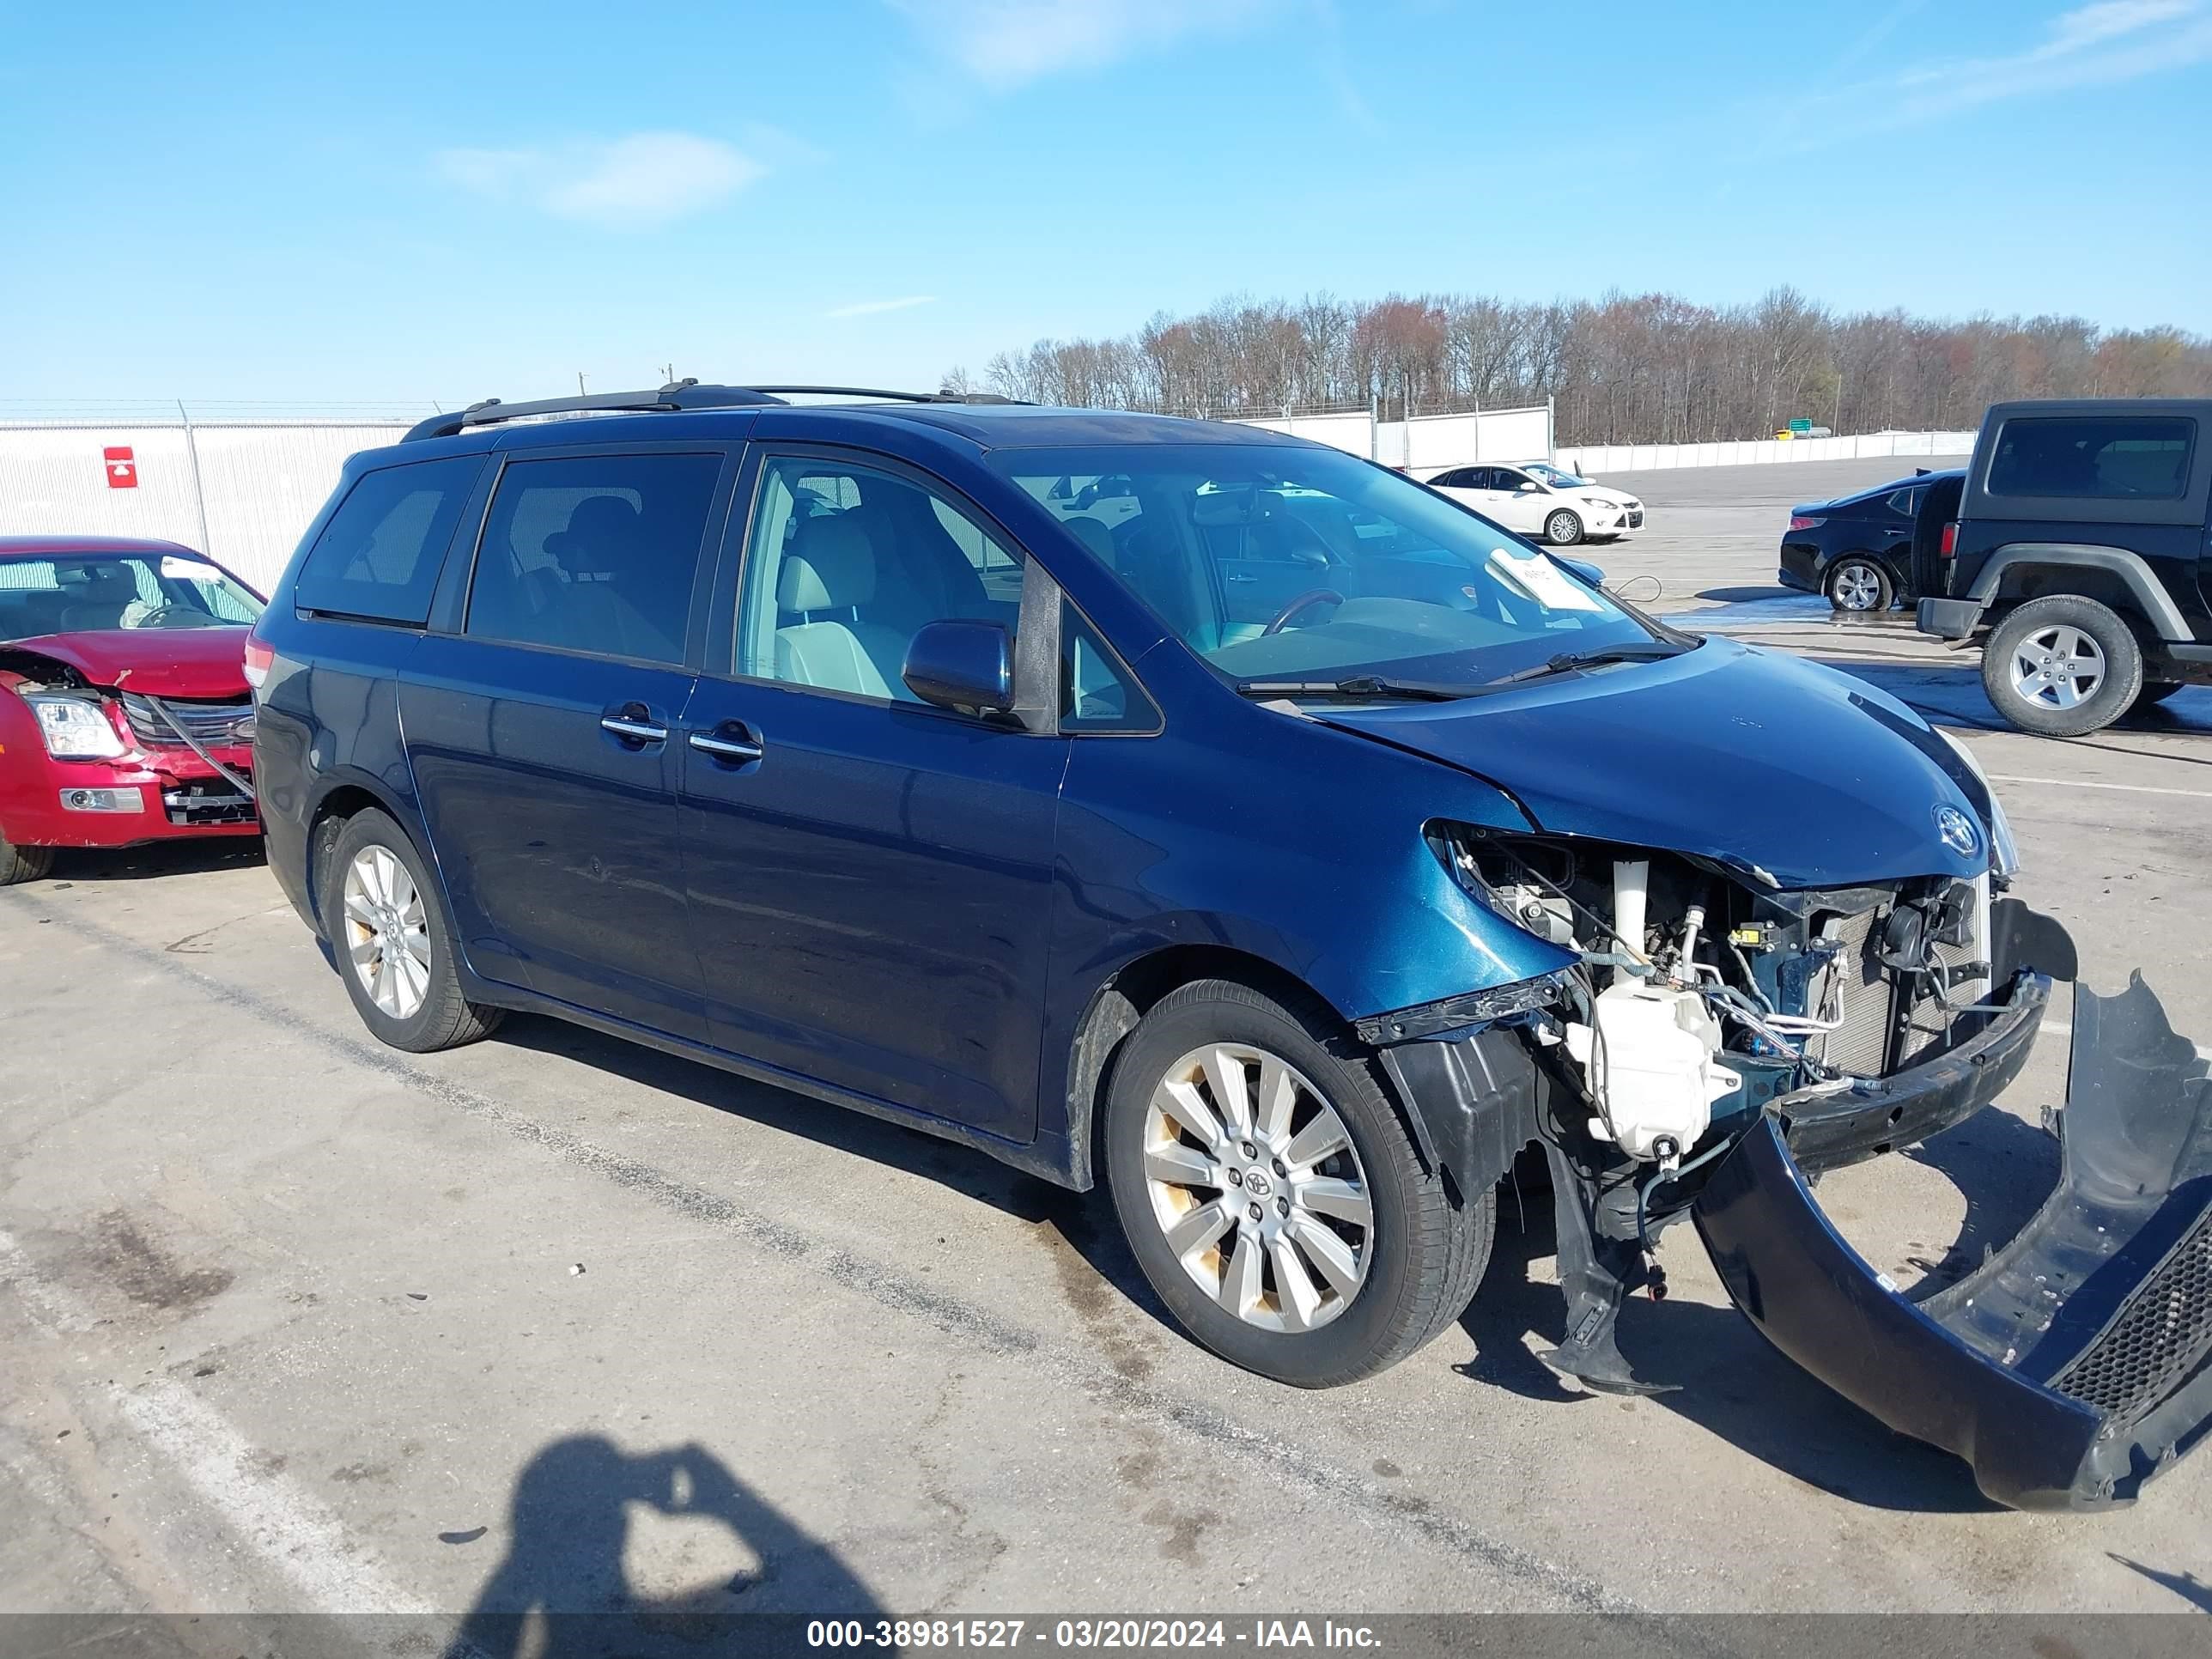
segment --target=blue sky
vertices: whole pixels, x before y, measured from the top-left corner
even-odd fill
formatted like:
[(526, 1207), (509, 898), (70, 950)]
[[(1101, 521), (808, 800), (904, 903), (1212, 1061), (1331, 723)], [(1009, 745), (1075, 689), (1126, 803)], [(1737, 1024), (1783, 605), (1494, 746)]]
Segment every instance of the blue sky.
[(2167, 322), (2212, 332), (2212, 0), (1619, 1), (1529, 6), (1416, 0), (819, 0), (811, 4), (158, 5), (109, 0), (99, 6), (0, 5), (1, 411), (69, 399), (455, 400), (649, 385), (662, 364), (699, 376), (918, 385), (1043, 335), (1109, 334), (1224, 295), (1462, 289), (1526, 299), (1662, 288), (1718, 303), (1787, 282), (1839, 307), (2079, 313), (2111, 325)]

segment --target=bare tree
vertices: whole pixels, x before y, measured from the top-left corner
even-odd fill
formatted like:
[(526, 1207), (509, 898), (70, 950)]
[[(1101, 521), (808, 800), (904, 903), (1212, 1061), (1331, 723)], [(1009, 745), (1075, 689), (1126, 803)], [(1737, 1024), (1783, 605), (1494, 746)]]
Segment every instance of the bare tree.
[(2079, 317), (1924, 320), (1899, 311), (1841, 315), (1784, 286), (1747, 305), (1714, 308), (1662, 292), (1530, 304), (1466, 295), (1391, 295), (1361, 306), (1320, 293), (1295, 302), (1234, 295), (1190, 317), (1158, 313), (1132, 335), (1105, 340), (1047, 340), (993, 357), (981, 379), (994, 392), (1042, 401), (1208, 416), (1378, 404), (1388, 416), (1553, 402), (1561, 443), (1686, 441), (1762, 436), (1801, 416), (1844, 431), (1970, 427), (1990, 401), (2014, 396), (2212, 395), (2212, 341), (2167, 327), (2106, 332)]

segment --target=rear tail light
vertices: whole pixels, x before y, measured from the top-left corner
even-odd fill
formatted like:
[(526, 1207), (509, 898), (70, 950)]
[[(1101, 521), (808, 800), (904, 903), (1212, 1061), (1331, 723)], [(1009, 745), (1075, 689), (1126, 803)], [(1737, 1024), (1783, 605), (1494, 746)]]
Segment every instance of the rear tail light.
[(264, 686), (274, 659), (274, 648), (262, 641), (256, 634), (249, 633), (244, 646), (242, 665), (244, 677), (252, 690), (258, 694)]
[(1792, 532), (1805, 531), (1816, 527), (1823, 522), (1822, 519), (1814, 516), (1793, 515), (1788, 523), (1788, 529)]
[(1940, 556), (1947, 559), (1955, 557), (1959, 525), (1956, 520), (1945, 523), (1942, 532), (1939, 550)]

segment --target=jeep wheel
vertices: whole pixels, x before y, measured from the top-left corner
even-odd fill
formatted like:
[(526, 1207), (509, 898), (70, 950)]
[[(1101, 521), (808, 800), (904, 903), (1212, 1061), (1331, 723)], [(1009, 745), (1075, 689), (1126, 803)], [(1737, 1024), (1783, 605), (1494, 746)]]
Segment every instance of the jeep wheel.
[(325, 930), (349, 994), (370, 1032), (387, 1045), (410, 1052), (426, 1053), (455, 1047), (483, 1038), (498, 1024), (502, 1011), (471, 1003), (464, 997), (454, 965), (452, 933), (434, 887), (409, 837), (382, 811), (364, 809), (347, 822), (331, 854), (329, 884), (321, 899)]
[(2052, 595), (2030, 601), (2010, 612), (1991, 632), (1984, 648), (1982, 676), (1986, 693), (1999, 713), (2017, 728), (2039, 734), (2069, 737), (2085, 735), (2110, 725), (2132, 705), (2142, 682), (2142, 649), (2124, 619), (2103, 604), (2076, 595)]
[(49, 872), (52, 862), (53, 848), (46, 847), (20, 847), (0, 836), (0, 887), (42, 878)]
[(1405, 1127), (1364, 1054), (1319, 1006), (1289, 1007), (1234, 982), (1208, 980), (1178, 988), (1149, 1011), (1115, 1060), (1104, 1124), (1106, 1170), (1121, 1223), (1145, 1277), (1186, 1331), (1213, 1352), (1253, 1371), (1300, 1387), (1345, 1384), (1382, 1370), (1427, 1342), (1464, 1310), (1487, 1261), (1494, 1230), (1494, 1190), (1488, 1188), (1455, 1209), (1439, 1176), (1424, 1170)]
[(1840, 612), (1863, 613), (1887, 611), (1893, 600), (1893, 590), (1888, 574), (1875, 561), (1854, 555), (1838, 562), (1829, 571), (1823, 588), (1833, 609)]
[(1573, 545), (1583, 540), (1584, 533), (1583, 523), (1578, 514), (1566, 508), (1552, 512), (1546, 520), (1543, 532), (1544, 539), (1553, 545), (1564, 546)]

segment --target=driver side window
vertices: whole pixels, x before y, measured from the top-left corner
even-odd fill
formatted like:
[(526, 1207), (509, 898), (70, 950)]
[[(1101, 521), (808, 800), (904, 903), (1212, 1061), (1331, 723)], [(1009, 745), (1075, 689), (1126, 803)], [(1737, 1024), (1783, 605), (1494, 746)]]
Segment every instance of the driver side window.
[(810, 458), (769, 458), (762, 468), (744, 565), (734, 670), (742, 676), (886, 701), (920, 702), (902, 678), (906, 653), (915, 634), (930, 623), (951, 620), (992, 621), (1014, 635), (1025, 562), (957, 504), (932, 489), (876, 468)]

